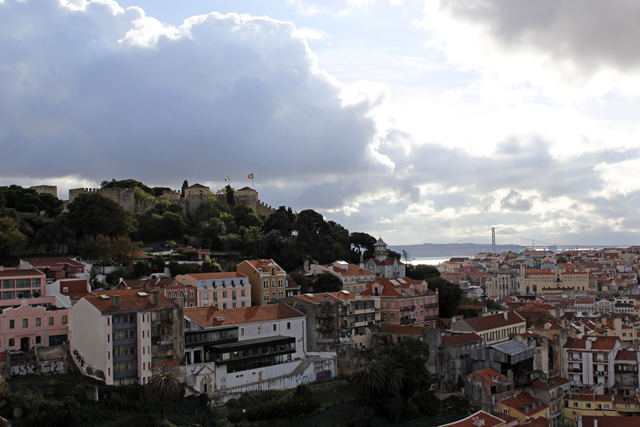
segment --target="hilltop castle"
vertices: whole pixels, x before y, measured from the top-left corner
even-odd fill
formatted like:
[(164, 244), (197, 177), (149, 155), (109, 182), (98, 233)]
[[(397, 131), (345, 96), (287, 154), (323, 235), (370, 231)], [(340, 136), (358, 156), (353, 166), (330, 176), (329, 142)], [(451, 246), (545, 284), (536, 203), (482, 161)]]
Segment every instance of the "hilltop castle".
[[(167, 200), (172, 203), (180, 205), (185, 213), (190, 216), (194, 215), (198, 207), (208, 199), (213, 194), (209, 187), (197, 183), (190, 186), (185, 179), (181, 190), (166, 190), (162, 192), (161, 196), (154, 200), (146, 200), (134, 199), (134, 188), (78, 188), (69, 190), (69, 203), (73, 201), (79, 194), (90, 193), (97, 193), (116, 202), (126, 211), (131, 214), (136, 213), (142, 213), (147, 209), (154, 206), (159, 200)], [(236, 191), (235, 203), (238, 205), (247, 205), (252, 207), (258, 215), (262, 215), (267, 216), (275, 210), (272, 207), (265, 204), (259, 200), (257, 191), (249, 187), (245, 187)], [(226, 203), (226, 197), (217, 195), (220, 200)]]

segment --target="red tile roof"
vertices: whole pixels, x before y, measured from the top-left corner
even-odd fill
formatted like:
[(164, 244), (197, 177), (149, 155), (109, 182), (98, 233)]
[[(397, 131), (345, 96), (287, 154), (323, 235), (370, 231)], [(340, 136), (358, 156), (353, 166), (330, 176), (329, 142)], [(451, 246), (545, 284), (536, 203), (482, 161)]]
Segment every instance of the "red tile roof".
[(269, 305), (230, 309), (223, 310), (210, 307), (189, 307), (184, 309), (185, 316), (192, 320), (204, 328), (229, 325), (250, 323), (281, 320), (292, 318), (306, 317), (303, 313), (286, 304), (269, 304)]
[(276, 268), (276, 271), (284, 271), (281, 267), (276, 264), (274, 260), (268, 260), (263, 259), (259, 260), (248, 260), (242, 261), (248, 263), (257, 270), (274, 267)]
[(597, 420), (597, 427), (640, 427), (640, 417), (634, 416), (624, 417), (604, 416), (598, 416), (582, 415), (582, 427), (595, 427), (595, 420)]
[[(594, 339), (596, 340), (591, 340), (591, 350), (613, 350), (615, 346), (618, 341), (618, 337), (611, 337), (599, 336)], [(564, 347), (568, 349), (577, 349), (589, 351), (587, 348), (587, 339), (582, 339), (574, 338), (568, 340)]]
[(476, 371), (471, 375), (475, 374), (479, 376), (486, 382), (490, 384), (501, 382), (507, 380), (507, 378), (490, 367), (485, 369)]
[[(541, 400), (533, 397), (526, 393), (521, 393), (515, 397), (501, 401), (501, 403), (505, 406), (529, 416), (531, 416), (547, 409), (548, 407), (547, 405), (543, 404)], [(533, 408), (533, 404), (537, 404), (535, 408)]]
[[(116, 289), (118, 290), (100, 291), (94, 291), (86, 296), (84, 298), (90, 303), (103, 313), (121, 312), (150, 310), (162, 308), (170, 308), (177, 307), (177, 304), (162, 295), (158, 293), (158, 305), (153, 305), (150, 300), (151, 294), (144, 296), (139, 295), (140, 291), (133, 289)], [(111, 298), (115, 296), (120, 296), (120, 308), (113, 307)], [(109, 298), (102, 298), (102, 294), (111, 297)]]
[(442, 344), (446, 346), (457, 346), (467, 344), (472, 342), (476, 342), (484, 340), (480, 336), (475, 333), (471, 332), (472, 333), (456, 333), (450, 336), (442, 336)]
[(75, 267), (85, 267), (85, 264), (65, 257), (50, 257), (46, 258), (23, 258), (20, 260), (28, 263), (34, 267), (49, 267), (54, 268), (59, 267), (65, 264), (68, 264)]
[(477, 318), (467, 319), (464, 320), (477, 332), (513, 325), (520, 323), (524, 323), (525, 321), (521, 316), (514, 312), (504, 312), (508, 315), (506, 320), (503, 313), (500, 313)]
[(483, 420), (482, 427), (498, 427), (504, 425), (505, 421), (497, 417), (483, 411), (479, 411), (465, 418), (458, 421), (447, 424), (441, 425), (438, 427), (477, 427), (476, 424), (481, 424), (474, 421), (478, 420)]

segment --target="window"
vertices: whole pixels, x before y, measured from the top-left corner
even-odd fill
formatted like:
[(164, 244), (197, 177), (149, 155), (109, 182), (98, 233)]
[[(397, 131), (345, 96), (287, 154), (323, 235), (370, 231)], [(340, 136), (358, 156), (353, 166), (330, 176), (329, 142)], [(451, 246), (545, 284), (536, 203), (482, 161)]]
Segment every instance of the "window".
[(391, 320), (395, 320), (395, 314), (393, 313), (391, 313)]
[(241, 303), (241, 307), (244, 308), (245, 306), (245, 301), (242, 301)]
[(68, 317), (67, 315), (63, 315), (62, 318), (62, 324), (65, 324), (65, 326), (68, 322)]
[(289, 322), (287, 322), (287, 329), (291, 329), (291, 323)]
[(275, 269), (275, 267), (272, 267), (271, 270), (271, 275), (275, 275), (276, 274)]
[(8, 345), (10, 346), (14, 346), (15, 344), (15, 340), (14, 338), (10, 338), (9, 341)]
[(245, 289), (241, 290), (241, 297), (245, 297), (245, 290), (243, 290)]
[(257, 329), (258, 334), (262, 333), (261, 332), (261, 326), (258, 326)]
[(610, 405), (608, 404), (604, 404), (604, 409), (610, 409)]
[(278, 298), (281, 299), (285, 296), (284, 295), (283, 291), (279, 291), (278, 294)]
[(244, 328), (240, 328), (240, 335), (243, 336), (244, 336)]
[(49, 326), (53, 326), (54, 324), (54, 319), (53, 317), (49, 317), (48, 320)]
[(184, 291), (180, 291), (180, 297), (183, 298), (184, 298)]
[(597, 404), (597, 409), (602, 409), (602, 404)]
[(283, 281), (284, 280), (280, 279), (278, 281), (278, 287), (283, 287)]
[(194, 291), (192, 290), (190, 290), (189, 295), (189, 297), (193, 298), (194, 296)]
[(15, 327), (15, 320), (9, 320), (9, 327), (10, 329), (14, 329)]
[(41, 320), (43, 319), (39, 318), (36, 318), (35, 321), (35, 325), (36, 327), (40, 327), (41, 325)]
[(272, 300), (276, 300), (276, 293), (274, 292), (272, 292)]
[(264, 280), (263, 282), (263, 286), (264, 288), (268, 288), (269, 286), (269, 282), (268, 280)]
[(41, 336), (36, 336), (35, 339), (35, 343), (37, 344), (41, 344)]
[(222, 293), (222, 297), (225, 298), (227, 298), (227, 291), (223, 291)]
[(28, 328), (28, 319), (22, 319), (22, 327), (24, 328)]
[(589, 409), (591, 408), (591, 403), (586, 403), (586, 408)]
[(578, 402), (574, 402), (573, 405), (573, 407), (577, 407), (576, 408), (579, 406)]
[(274, 279), (272, 279), (272, 287), (275, 288), (276, 286), (276, 280)]
[(232, 308), (237, 308), (237, 303), (235, 302), (232, 303)]
[(277, 328), (276, 324), (273, 324), (273, 330), (274, 332), (278, 329)]
[(267, 293), (265, 293), (263, 297), (264, 302), (265, 301), (269, 301), (269, 294)]

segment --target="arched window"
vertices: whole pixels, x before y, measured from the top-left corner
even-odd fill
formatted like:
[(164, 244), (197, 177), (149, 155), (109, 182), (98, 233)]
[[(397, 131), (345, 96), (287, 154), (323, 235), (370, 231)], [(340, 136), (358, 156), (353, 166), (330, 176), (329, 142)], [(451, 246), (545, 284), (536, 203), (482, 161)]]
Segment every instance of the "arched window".
[(10, 346), (10, 347), (15, 345), (15, 340), (14, 338), (10, 338), (9, 341), (8, 345)]
[(184, 292), (182, 291), (180, 291), (180, 297), (183, 298), (184, 298)]

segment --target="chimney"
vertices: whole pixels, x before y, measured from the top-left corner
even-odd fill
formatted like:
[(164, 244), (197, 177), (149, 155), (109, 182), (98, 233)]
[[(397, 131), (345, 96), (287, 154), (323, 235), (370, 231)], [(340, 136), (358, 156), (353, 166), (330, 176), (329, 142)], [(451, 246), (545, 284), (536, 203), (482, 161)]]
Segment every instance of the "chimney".
[(583, 423), (582, 416), (581, 414), (578, 414), (577, 427), (583, 427)]
[(176, 299), (176, 303), (177, 303), (179, 308), (183, 309), (184, 307), (184, 298), (182, 297), (180, 297)]
[(598, 427), (598, 422), (597, 418), (594, 418), (593, 423), (593, 427)]
[(155, 290), (150, 293), (149, 300), (152, 305), (158, 305), (158, 292), (159, 291)]
[(115, 308), (120, 308), (120, 296), (118, 295), (113, 295), (111, 298), (111, 305)]
[(508, 314), (505, 310), (503, 313), (503, 315), (505, 320), (508, 320)]

